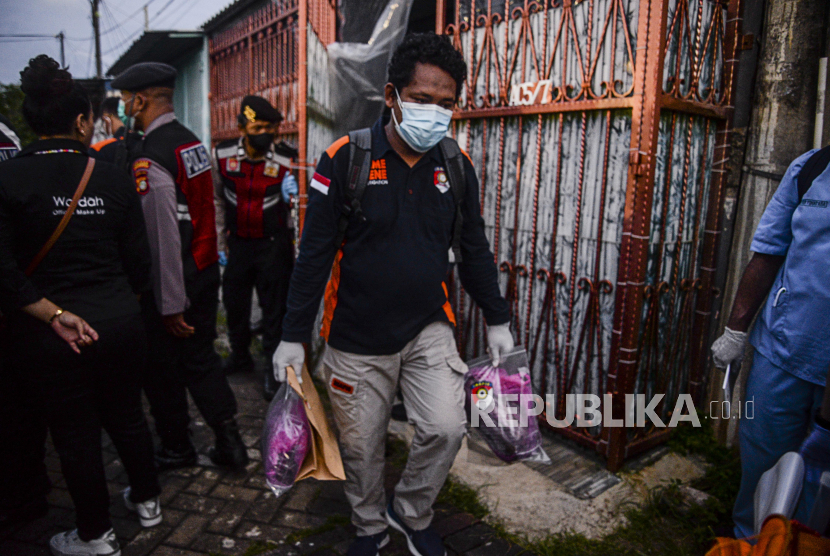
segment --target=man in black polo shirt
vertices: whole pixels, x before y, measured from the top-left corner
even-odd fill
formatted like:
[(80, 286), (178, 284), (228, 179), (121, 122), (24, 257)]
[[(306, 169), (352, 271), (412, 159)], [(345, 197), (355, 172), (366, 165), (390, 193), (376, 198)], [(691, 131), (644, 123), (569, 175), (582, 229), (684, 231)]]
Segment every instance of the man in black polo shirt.
[[(460, 263), (457, 267), (464, 287), (481, 308), (488, 324), (488, 344), (495, 365), (501, 354), (513, 348), (508, 305), (499, 292), (496, 267), (484, 231), (474, 167), (463, 155), (464, 199), (454, 199), (446, 161), (438, 144), (446, 136), (453, 108), (466, 74), (466, 63), (446, 38), (429, 33), (408, 35), (392, 57), (384, 98), (392, 113), (389, 122), (380, 120), (371, 128), (371, 168), (358, 211), (344, 193), (351, 182), (349, 136), (339, 139), (322, 155), (312, 181), (299, 256), (292, 277), (281, 342), (273, 358), (277, 380), (283, 380), (287, 365), (299, 370), (304, 362), (303, 342), (309, 342), (321, 297), (325, 291), (325, 311), (321, 335), (328, 341), (322, 363), (340, 437), (347, 478), (345, 489), (358, 537), (349, 550), (349, 556), (375, 556), (388, 541), (387, 523), (407, 535), (409, 550), (416, 556), (442, 556), (446, 553), (439, 536), (431, 527), (433, 504), (459, 448), (465, 428), (463, 376), (467, 369), (456, 349), (452, 327), (456, 322), (448, 300), (446, 283), (457, 206), (461, 203)], [(407, 466), (388, 506), (383, 489), (384, 445), (392, 401), (400, 384), (409, 418), (416, 430)], [(338, 228), (346, 204), (352, 207), (341, 246)]]

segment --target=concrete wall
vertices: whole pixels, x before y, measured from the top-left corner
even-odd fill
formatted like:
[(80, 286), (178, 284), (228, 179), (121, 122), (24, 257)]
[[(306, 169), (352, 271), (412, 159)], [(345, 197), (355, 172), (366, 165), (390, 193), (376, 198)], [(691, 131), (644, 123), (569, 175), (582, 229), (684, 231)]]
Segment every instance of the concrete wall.
[(178, 73), (174, 97), (174, 107), (177, 117), (183, 124), (197, 135), (205, 145), (210, 146), (211, 142), (209, 94), (209, 70), (207, 37), (205, 37), (201, 48), (195, 50), (171, 64), (177, 69)]

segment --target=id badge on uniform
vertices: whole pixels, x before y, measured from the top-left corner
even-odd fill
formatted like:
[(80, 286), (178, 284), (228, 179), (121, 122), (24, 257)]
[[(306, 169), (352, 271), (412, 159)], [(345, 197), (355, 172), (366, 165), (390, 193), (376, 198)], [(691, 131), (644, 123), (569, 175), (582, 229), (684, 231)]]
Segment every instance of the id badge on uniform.
[(279, 164), (273, 161), (267, 160), (265, 166), (264, 171), (264, 175), (268, 177), (277, 178), (279, 174)]

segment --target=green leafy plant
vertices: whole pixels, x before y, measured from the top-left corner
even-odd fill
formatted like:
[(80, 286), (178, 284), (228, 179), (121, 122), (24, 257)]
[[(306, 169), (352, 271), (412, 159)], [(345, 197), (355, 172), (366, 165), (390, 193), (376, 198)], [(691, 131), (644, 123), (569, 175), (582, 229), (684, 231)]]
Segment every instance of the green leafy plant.
[(34, 141), (37, 137), (25, 121), (22, 115), (22, 104), (25, 96), (18, 84), (10, 84), (6, 85), (0, 84), (0, 113), (9, 119), (17, 134), (24, 146)]

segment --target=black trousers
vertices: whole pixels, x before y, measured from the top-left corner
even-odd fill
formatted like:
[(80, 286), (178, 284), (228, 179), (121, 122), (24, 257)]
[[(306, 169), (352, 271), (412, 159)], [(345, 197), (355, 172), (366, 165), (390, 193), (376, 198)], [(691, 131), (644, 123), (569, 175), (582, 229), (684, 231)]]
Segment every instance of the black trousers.
[(150, 348), (144, 389), (150, 404), (157, 432), (165, 448), (180, 451), (191, 445), (188, 434), (189, 417), (187, 395), (189, 391), (198, 409), (209, 426), (215, 429), (221, 422), (234, 418), (237, 408), (235, 397), (221, 368), (221, 360), (214, 348), (220, 279), (218, 263), (195, 274), (185, 286), (190, 305), (184, 314), (185, 323), (195, 328), (195, 334), (185, 339), (176, 338), (166, 331), (152, 295), (142, 297), (143, 314), (148, 336)]
[(112, 527), (109, 517), (109, 496), (102, 457), (101, 428), (106, 430), (116, 448), (129, 478), (133, 500), (140, 502), (151, 499), (160, 493), (153, 457), (152, 439), (143, 411), (141, 399), (141, 384), (147, 345), (143, 324), (139, 315), (89, 323), (99, 333), (99, 340), (78, 355), (45, 324), (22, 314), (9, 334), (14, 338), (13, 367), (25, 388), (34, 393), (38, 408), (47, 422), (69, 492), (74, 502), (79, 536), (85, 540), (99, 537)]
[(0, 513), (17, 509), (47, 494), (51, 486), (44, 462), (47, 431), (46, 423), (41, 413), (37, 408), (37, 401), (33, 393), (22, 384), (21, 373), (13, 371), (11, 356), (13, 345), (3, 329), (0, 343), (0, 445), (4, 454), (14, 454), (14, 457), (0, 457)]
[(294, 262), (291, 230), (272, 237), (253, 239), (240, 238), (232, 233), (228, 239), (229, 257), (223, 278), (223, 303), (226, 309), (231, 349), (236, 356), (242, 358), (250, 357), (249, 347), (251, 342), (250, 319), (253, 288), (256, 288), (258, 299), (263, 311), (263, 328), (262, 343), (268, 364), (281, 339), (283, 318), (285, 314), (289, 285)]

